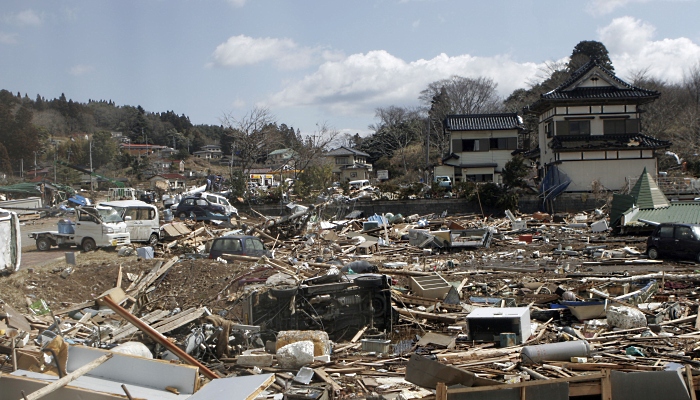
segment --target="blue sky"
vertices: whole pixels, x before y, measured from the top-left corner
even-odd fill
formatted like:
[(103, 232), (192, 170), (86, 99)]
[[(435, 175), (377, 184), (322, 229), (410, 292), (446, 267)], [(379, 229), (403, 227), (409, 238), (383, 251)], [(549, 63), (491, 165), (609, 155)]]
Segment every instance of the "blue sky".
[(618, 76), (624, 79), (643, 69), (651, 76), (671, 82), (681, 82), (685, 73), (700, 61), (700, 3), (696, 0), (504, 0), (482, 1), (458, 0), (99, 0), (4, 0), (0, 13), (0, 89), (53, 99), (63, 93), (73, 101), (112, 100), (118, 105), (139, 105), (151, 112), (171, 111), (189, 116), (193, 124), (220, 124), (226, 114), (238, 119), (256, 107), (265, 107), (280, 122), (312, 134), (320, 123), (344, 133), (368, 133), (377, 107), (419, 106), (418, 95), (431, 82), (455, 75), (494, 78), (503, 97), (537, 79), (545, 63), (564, 60), (580, 40), (597, 40), (606, 44)]

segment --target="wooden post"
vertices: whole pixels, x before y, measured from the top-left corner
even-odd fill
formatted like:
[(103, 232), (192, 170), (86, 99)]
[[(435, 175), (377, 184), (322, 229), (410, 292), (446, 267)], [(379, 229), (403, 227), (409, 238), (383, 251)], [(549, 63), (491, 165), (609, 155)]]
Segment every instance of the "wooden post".
[(446, 386), (444, 382), (438, 382), (436, 388), (436, 400), (447, 400), (447, 391)]
[(94, 369), (111, 358), (114, 354), (108, 353), (86, 364), (60, 379), (24, 397), (28, 400), (38, 399), (63, 387), (74, 380)]
[(601, 379), (601, 400), (612, 400), (612, 394), (610, 376), (610, 369), (602, 369), (603, 375)]
[(690, 398), (691, 400), (695, 400), (697, 399), (694, 387), (694, 385), (692, 373), (692, 369), (690, 365), (686, 365), (685, 369), (686, 375), (687, 384), (689, 392)]

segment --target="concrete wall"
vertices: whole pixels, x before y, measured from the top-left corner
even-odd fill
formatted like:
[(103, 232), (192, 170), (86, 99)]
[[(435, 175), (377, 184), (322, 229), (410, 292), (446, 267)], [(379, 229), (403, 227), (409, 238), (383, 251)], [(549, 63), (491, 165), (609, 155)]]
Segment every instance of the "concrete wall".
[[(446, 210), (448, 215), (463, 214), (472, 214), (481, 215), (482, 211), (478, 204), (468, 202), (463, 199), (421, 199), (417, 200), (381, 201), (360, 201), (344, 205), (340, 208), (330, 207), (326, 208), (327, 214), (335, 212), (341, 218), (355, 210), (361, 210), (365, 217), (376, 214), (380, 215), (384, 213), (400, 214), (407, 216), (414, 214), (422, 215), (440, 214)], [(589, 193), (566, 193), (558, 197), (554, 203), (554, 212), (567, 212), (590, 211), (600, 207), (606, 203), (604, 199), (599, 200)], [(541, 202), (537, 196), (520, 196), (519, 211), (526, 213), (533, 213), (539, 210)], [(258, 205), (253, 207), (256, 211), (269, 216), (280, 216), (285, 211), (285, 207), (281, 205)], [(503, 218), (505, 210), (500, 210), (484, 204), (483, 214)], [(246, 205), (235, 204), (239, 211), (245, 214), (252, 214)]]

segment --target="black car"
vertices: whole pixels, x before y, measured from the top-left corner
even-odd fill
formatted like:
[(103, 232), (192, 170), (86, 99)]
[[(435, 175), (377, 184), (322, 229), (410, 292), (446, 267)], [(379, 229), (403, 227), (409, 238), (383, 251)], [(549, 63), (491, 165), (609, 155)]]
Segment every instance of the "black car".
[(259, 257), (263, 256), (272, 257), (271, 251), (267, 250), (263, 242), (258, 237), (245, 235), (230, 235), (217, 238), (213, 240), (209, 253), (209, 259), (215, 259), (219, 257), (223, 254), (229, 254)]
[(700, 225), (696, 224), (672, 223), (663, 223), (656, 226), (653, 232), (647, 240), (647, 254), (650, 259), (656, 259), (664, 257), (690, 259), (700, 262)]
[(181, 219), (192, 219), (200, 221), (207, 220), (219, 220), (228, 221), (229, 219), (223, 206), (213, 203), (203, 197), (197, 195), (184, 197), (179, 203), (174, 214)]

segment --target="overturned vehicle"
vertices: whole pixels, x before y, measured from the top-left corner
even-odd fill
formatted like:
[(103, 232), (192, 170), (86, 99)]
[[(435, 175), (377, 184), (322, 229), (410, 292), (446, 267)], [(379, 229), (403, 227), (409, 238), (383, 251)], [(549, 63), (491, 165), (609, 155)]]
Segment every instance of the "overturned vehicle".
[(332, 340), (351, 339), (361, 328), (368, 327), (367, 333), (389, 331), (398, 320), (398, 314), (393, 311), (391, 304), (391, 277), (379, 274), (357, 274), (353, 275), (331, 274), (304, 280), (297, 286), (276, 287), (265, 290), (256, 290), (243, 302), (243, 311), (246, 323), (259, 326), (265, 330), (281, 331), (286, 330), (324, 330)]

